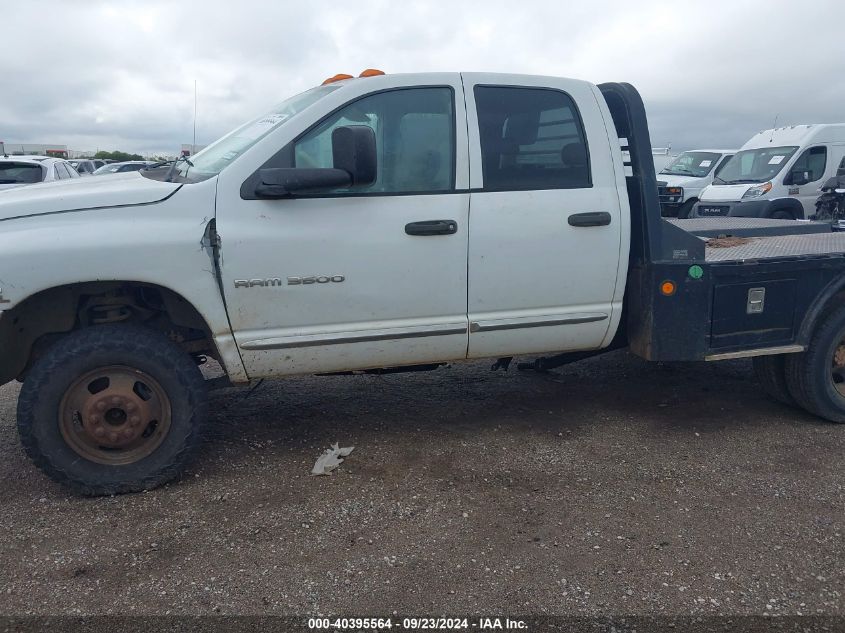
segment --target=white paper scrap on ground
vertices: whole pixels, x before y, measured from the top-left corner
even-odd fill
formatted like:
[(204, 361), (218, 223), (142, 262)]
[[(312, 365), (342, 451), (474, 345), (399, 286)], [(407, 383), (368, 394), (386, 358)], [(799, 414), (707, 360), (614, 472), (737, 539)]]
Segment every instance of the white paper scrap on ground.
[(339, 448), (339, 443), (334, 443), (331, 448), (324, 451), (317, 460), (311, 472), (312, 475), (328, 475), (345, 460), (341, 459), (346, 457), (353, 451), (354, 447), (349, 447)]

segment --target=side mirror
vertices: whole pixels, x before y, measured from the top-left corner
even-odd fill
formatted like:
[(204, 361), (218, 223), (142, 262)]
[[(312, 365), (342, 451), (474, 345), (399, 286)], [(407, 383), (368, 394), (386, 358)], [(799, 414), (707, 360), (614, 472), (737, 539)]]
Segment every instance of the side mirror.
[(259, 182), (255, 189), (255, 195), (260, 198), (286, 198), (297, 192), (371, 185), (377, 178), (377, 155), (375, 133), (369, 126), (342, 126), (332, 131), (333, 168), (268, 168), (259, 170)]
[(341, 169), (349, 173), (352, 181), (352, 186), (371, 185), (377, 180), (377, 154), (375, 132), (368, 126), (358, 125), (338, 127), (332, 133), (333, 165), (335, 169)]
[(284, 198), (301, 191), (348, 187), (353, 183), (350, 174), (344, 170), (329, 168), (266, 168), (259, 171), (260, 180), (255, 190), (255, 195), (260, 198)]

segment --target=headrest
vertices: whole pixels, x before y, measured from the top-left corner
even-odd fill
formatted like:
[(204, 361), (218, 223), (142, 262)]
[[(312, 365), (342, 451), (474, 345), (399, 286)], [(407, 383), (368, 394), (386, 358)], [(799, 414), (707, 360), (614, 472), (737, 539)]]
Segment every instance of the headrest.
[(586, 149), (583, 143), (569, 143), (562, 148), (561, 153), (561, 159), (564, 164), (571, 167), (580, 167), (585, 166), (588, 164)]
[(504, 136), (504, 140), (510, 141), (519, 145), (529, 145), (536, 142), (537, 138), (539, 123), (539, 111), (535, 112), (523, 113), (514, 114), (508, 117), (505, 124)]

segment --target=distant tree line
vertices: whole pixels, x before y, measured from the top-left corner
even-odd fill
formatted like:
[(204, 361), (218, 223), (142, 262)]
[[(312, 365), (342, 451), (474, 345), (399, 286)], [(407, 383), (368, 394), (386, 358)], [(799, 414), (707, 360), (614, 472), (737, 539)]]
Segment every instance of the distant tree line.
[(109, 159), (122, 162), (124, 161), (143, 160), (145, 159), (140, 154), (132, 154), (120, 151), (98, 151), (94, 157), (98, 159)]

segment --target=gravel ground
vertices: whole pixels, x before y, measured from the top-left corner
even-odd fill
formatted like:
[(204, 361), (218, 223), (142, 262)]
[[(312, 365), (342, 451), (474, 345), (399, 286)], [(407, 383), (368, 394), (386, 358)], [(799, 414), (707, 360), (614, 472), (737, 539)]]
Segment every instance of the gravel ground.
[[(383, 376), (309, 377), (264, 384), (256, 390), (228, 389), (212, 394), (212, 429), (199, 460), (182, 481), (148, 493), (96, 499), (74, 497), (31, 466), (19, 446), (15, 428), (16, 384), (0, 388), (0, 528), (1, 614), (308, 614), (361, 615), (473, 613), (568, 614), (843, 614), (845, 502), (845, 429), (768, 400), (757, 388), (748, 363), (648, 364), (621, 351), (544, 374), (489, 372), (489, 362), (458, 365), (428, 373)], [(331, 477), (308, 476), (316, 456), (335, 440), (356, 450)]]

